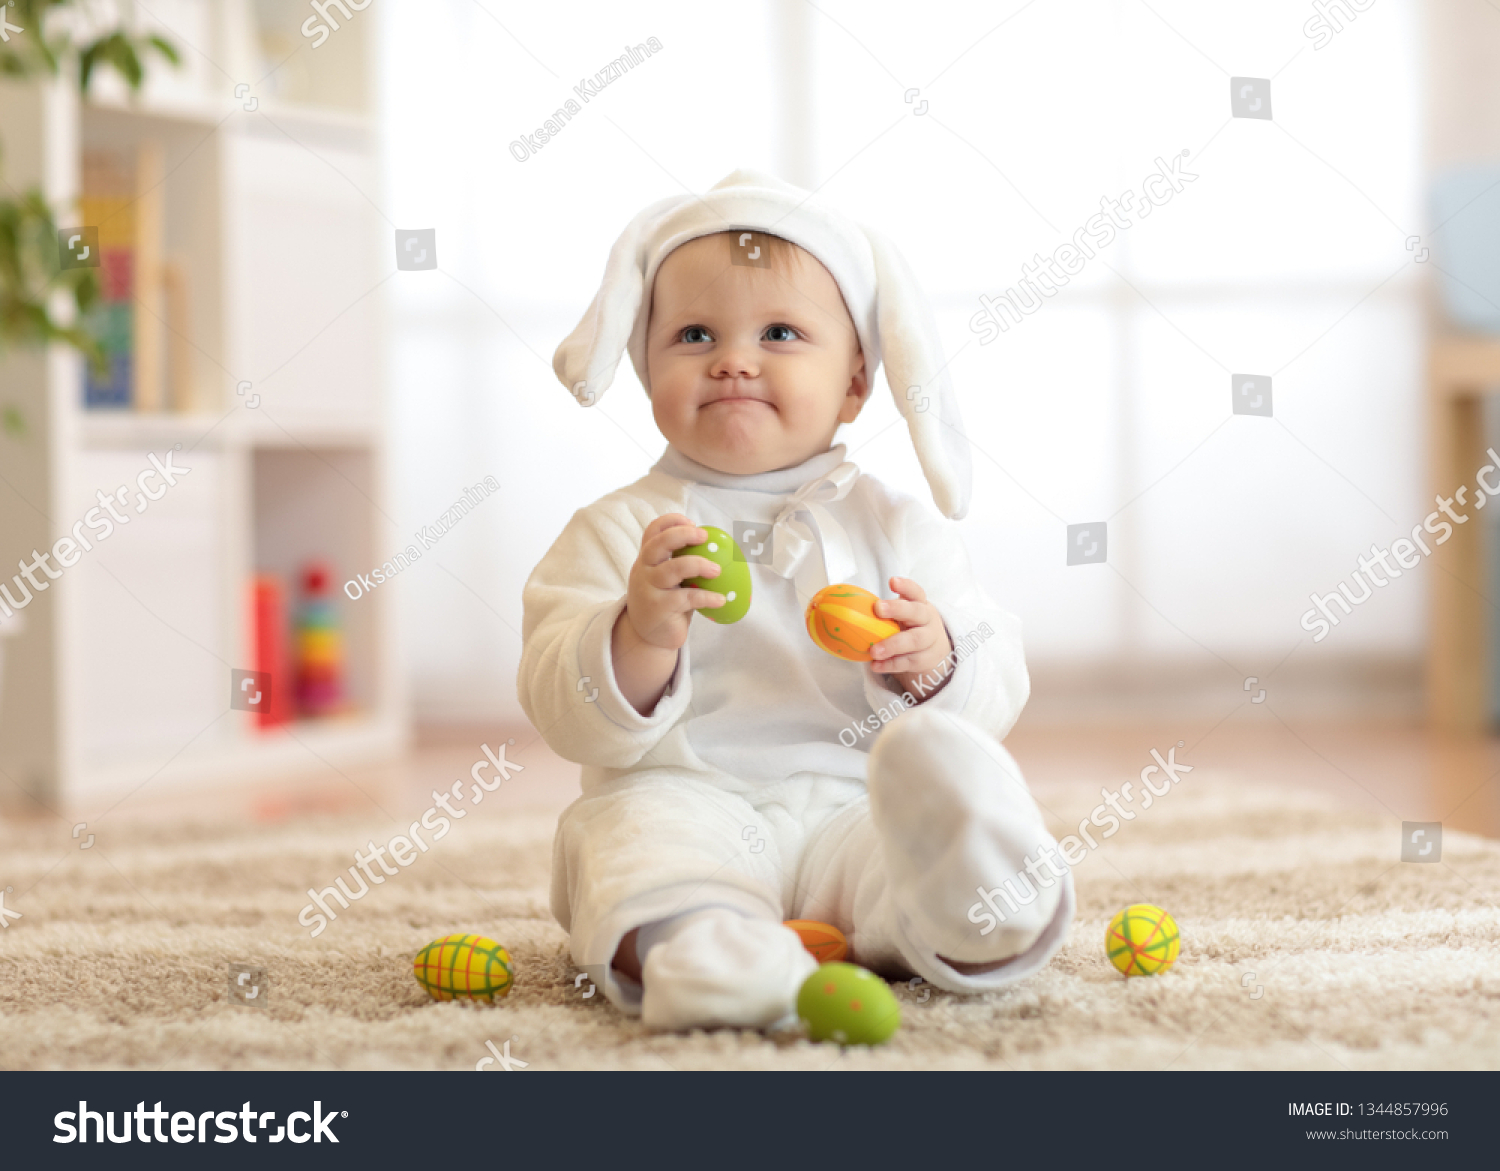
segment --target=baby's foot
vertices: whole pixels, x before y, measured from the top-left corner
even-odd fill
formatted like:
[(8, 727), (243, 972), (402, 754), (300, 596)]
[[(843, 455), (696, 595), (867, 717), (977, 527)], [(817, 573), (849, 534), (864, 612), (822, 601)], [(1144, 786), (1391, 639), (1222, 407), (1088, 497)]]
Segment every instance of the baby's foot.
[[(962, 972), (982, 971), (1028, 951), (1052, 924), (1068, 894), (1065, 881), (1038, 861), (1058, 852), (1037, 807), (1009, 754), (983, 729), (949, 712), (915, 709), (886, 727), (872, 748), (868, 768), (871, 815), (881, 839), (898, 907), (921, 940), (949, 965)], [(991, 889), (1008, 880), (1019, 896), (1017, 907), (998, 924), (987, 914), (987, 932), (968, 916), (979, 887)]]
[(642, 1020), (650, 1028), (664, 1030), (720, 1027), (773, 1028), (794, 1017), (798, 991), (817, 965), (794, 932), (777, 922), (750, 918), (728, 907), (709, 907), (642, 927), (636, 945), (642, 957), (643, 985)]

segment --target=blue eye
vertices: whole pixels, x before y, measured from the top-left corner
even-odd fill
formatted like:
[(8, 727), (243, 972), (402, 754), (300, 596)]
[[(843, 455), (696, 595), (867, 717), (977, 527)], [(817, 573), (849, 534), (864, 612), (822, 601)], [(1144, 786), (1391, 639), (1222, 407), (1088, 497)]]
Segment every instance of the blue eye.
[[(698, 344), (710, 340), (704, 327), (698, 326), (693, 326), (683, 329), (681, 336), (681, 340), (689, 344)], [(693, 337), (692, 334), (703, 334), (703, 337)]]
[[(767, 340), (775, 342), (795, 340), (798, 335), (796, 330), (792, 327), (782, 324), (776, 324), (767, 328)], [(791, 336), (780, 337), (778, 336), (770, 336), (777, 331), (784, 331)]]

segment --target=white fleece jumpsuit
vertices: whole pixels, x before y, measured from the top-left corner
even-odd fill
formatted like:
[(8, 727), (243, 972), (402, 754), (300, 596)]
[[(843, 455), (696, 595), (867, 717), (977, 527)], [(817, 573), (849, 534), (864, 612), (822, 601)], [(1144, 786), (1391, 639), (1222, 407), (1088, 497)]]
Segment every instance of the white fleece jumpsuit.
[[(696, 614), (666, 692), (649, 717), (638, 713), (616, 686), (610, 639), (646, 525), (668, 512), (733, 533), (735, 521), (769, 526), (788, 495), (845, 462), (843, 445), (790, 469), (739, 477), (705, 468), (670, 447), (646, 477), (576, 512), (526, 583), (519, 698), (528, 717), (557, 754), (582, 764), (582, 796), (562, 814), (555, 841), (550, 907), (571, 938), (572, 959), (626, 1012), (639, 1012), (640, 987), (619, 979), (610, 962), (622, 937), (634, 927), (702, 906), (723, 905), (762, 919), (814, 918), (837, 926), (850, 940), (850, 960), (892, 977), (918, 976), (952, 991), (989, 991), (1033, 974), (1061, 947), (1075, 907), (1071, 873), (1024, 866), (1054, 844), (1012, 758), (1000, 745), (1030, 694), (1017, 619), (996, 607), (982, 590), (954, 528), (917, 501), (861, 474), (843, 498), (824, 505), (847, 533), (858, 570), (849, 582), (888, 597), (890, 576), (910, 577), (923, 587), (962, 656), (946, 685), (915, 706), (906, 707), (888, 676), (829, 655), (811, 642), (794, 582), (752, 563), (752, 602), (743, 620), (722, 626)], [(995, 920), (977, 893), (1019, 878), (1010, 888), (1034, 895)], [(959, 973), (938, 955), (963, 962), (1015, 957), (997, 970), (970, 977)]]

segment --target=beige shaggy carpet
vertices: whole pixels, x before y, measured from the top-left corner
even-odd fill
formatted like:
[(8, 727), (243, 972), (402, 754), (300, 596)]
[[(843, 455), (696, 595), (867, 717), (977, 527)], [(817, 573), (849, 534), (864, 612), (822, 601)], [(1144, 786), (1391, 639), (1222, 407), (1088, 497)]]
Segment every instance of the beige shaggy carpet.
[[(309, 885), (327, 886), (366, 840), (386, 841), (399, 826), (329, 817), (279, 824), (118, 825), (85, 851), (56, 822), (0, 824), (0, 883), (14, 917), (0, 934), (0, 1068), (281, 1069), (472, 1069), (494, 1046), (531, 1071), (554, 1069), (1496, 1068), (1500, 1063), (1500, 844), (1450, 832), (1439, 865), (1401, 864), (1398, 823), (1201, 768), (1093, 853), (1078, 869), (1079, 911), (1068, 945), (1048, 969), (1017, 988), (976, 998), (902, 986), (903, 1027), (887, 1046), (865, 1051), (737, 1032), (652, 1035), (579, 984), (546, 900), (554, 810), (468, 818), (410, 867), (365, 897), (314, 941), (296, 921)], [(456, 929), (486, 932), (504, 942), (519, 967), (514, 993), (494, 1008), (430, 1003), (410, 972), (419, 945)], [(1124, 980), (1106, 961), (1101, 939), (1113, 910), (1143, 900), (1173, 911), (1183, 932), (1182, 958), (1167, 976)], [(1098, 802), (1098, 786), (1034, 786), (1059, 832)], [(256, 963), (269, 973), (264, 1010), (229, 1003), (227, 964)]]

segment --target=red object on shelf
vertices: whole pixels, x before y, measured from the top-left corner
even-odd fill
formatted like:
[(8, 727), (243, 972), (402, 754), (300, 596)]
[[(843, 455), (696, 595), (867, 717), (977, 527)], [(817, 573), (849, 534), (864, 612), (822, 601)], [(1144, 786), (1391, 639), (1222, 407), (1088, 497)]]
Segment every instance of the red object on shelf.
[(255, 576), (252, 586), (252, 627), (254, 670), (268, 672), (271, 677), (270, 699), (268, 709), (254, 716), (257, 726), (263, 729), (287, 723), (292, 717), (293, 680), (290, 669), (287, 640), (288, 622), (285, 589), (280, 579), (274, 575), (262, 574)]
[(133, 301), (135, 253), (133, 248), (101, 248), (99, 281), (101, 297), (106, 302)]

